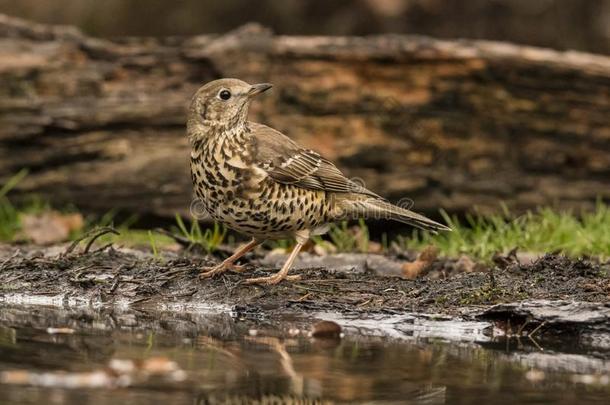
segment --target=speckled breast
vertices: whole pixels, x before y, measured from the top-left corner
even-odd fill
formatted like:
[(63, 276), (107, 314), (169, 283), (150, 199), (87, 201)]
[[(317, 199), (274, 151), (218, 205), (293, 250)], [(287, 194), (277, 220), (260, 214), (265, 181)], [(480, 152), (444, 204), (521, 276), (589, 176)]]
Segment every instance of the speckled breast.
[(247, 133), (231, 137), (217, 137), (194, 143), (191, 155), (191, 171), (196, 197), (201, 201), (212, 218), (234, 230), (258, 238), (270, 239), (292, 237), (296, 231), (304, 229), (316, 230), (325, 224), (329, 209), (325, 192), (305, 189), (288, 184), (279, 183), (267, 176), (266, 172), (253, 164), (247, 145)]

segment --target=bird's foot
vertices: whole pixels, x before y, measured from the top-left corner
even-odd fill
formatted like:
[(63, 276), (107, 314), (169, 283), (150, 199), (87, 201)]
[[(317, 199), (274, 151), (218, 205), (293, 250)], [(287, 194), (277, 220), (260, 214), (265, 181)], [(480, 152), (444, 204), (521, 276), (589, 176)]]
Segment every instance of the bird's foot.
[(245, 271), (246, 267), (241, 265), (237, 265), (233, 263), (227, 263), (223, 262), (215, 266), (209, 267), (204, 267), (202, 271), (199, 275), (200, 278), (203, 279), (212, 277), (218, 274), (221, 274), (227, 271), (231, 271), (240, 273)]
[(288, 276), (278, 273), (272, 276), (264, 277), (252, 278), (244, 280), (245, 285), (246, 284), (272, 285), (277, 284), (283, 280), (292, 281), (300, 280), (302, 276), (298, 275), (294, 275)]

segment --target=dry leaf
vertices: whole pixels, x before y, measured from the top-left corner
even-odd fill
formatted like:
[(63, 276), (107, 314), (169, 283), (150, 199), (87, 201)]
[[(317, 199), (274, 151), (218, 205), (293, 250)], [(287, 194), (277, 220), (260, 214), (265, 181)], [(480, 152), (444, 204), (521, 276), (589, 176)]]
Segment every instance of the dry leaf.
[(417, 258), (414, 262), (406, 263), (402, 264), (402, 274), (404, 278), (410, 279), (414, 279), (432, 264), (433, 261), (437, 259), (438, 254), (438, 250), (434, 245), (430, 245), (420, 252)]
[(368, 244), (368, 253), (374, 253), (381, 254), (383, 250), (383, 245), (380, 243), (372, 241), (369, 241)]
[(82, 229), (84, 225), (84, 221), (82, 215), (77, 213), (71, 214), (64, 214), (54, 211), (49, 211), (39, 214), (23, 214), (20, 219), (23, 236), (37, 244), (46, 245), (66, 241), (71, 232)]

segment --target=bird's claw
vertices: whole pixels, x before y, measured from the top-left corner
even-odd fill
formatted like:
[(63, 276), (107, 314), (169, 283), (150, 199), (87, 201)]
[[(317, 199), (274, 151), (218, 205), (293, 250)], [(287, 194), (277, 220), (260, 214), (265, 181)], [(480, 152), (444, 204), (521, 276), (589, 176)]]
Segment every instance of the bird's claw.
[(240, 273), (246, 270), (246, 267), (242, 265), (238, 265), (231, 263), (224, 263), (224, 262), (215, 266), (209, 267), (205, 267), (199, 275), (199, 278), (204, 279), (212, 277), (218, 274), (221, 274), (227, 271), (231, 271), (235, 272)]

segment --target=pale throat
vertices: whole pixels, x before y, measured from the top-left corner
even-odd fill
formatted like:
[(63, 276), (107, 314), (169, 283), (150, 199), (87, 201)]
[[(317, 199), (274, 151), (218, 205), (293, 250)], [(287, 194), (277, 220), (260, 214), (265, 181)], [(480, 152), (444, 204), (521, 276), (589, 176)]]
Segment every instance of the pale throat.
[(201, 140), (213, 138), (217, 139), (222, 138), (234, 138), (249, 132), (248, 121), (246, 119), (229, 122), (218, 120), (204, 120), (191, 124), (187, 125), (187, 132), (190, 139), (194, 140), (201, 139)]

